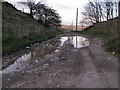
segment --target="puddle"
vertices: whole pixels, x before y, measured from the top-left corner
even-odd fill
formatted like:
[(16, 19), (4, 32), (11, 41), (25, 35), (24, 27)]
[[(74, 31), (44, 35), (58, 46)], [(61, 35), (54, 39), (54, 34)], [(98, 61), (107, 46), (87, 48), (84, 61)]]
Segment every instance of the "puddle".
[(62, 37), (58, 39), (58, 37), (56, 40), (56, 38), (49, 41), (47, 41), (43, 43), (40, 43), (42, 44), (37, 43), (33, 45), (32, 46), (32, 50), (31, 47), (25, 47), (31, 50), (30, 51), (29, 53), (26, 53), (16, 59), (15, 62), (3, 70), (2, 73), (9, 73), (17, 71), (19, 71), (30, 65), (34, 63), (36, 63), (40, 60), (46, 58), (44, 57), (48, 57), (53, 54), (59, 52), (59, 50), (65, 43), (69, 43), (73, 45), (76, 48), (80, 48), (85, 47), (89, 45), (89, 43), (88, 39), (87, 39), (83, 37), (77, 36), (73, 36), (69, 37), (66, 36)]
[(90, 43), (91, 42), (87, 41), (89, 40), (84, 37), (77, 36), (73, 36), (69, 37), (65, 36), (66, 37), (62, 37), (60, 38), (61, 44), (60, 43), (61, 48), (65, 43), (70, 43), (71, 44), (76, 48), (80, 48), (88, 46)]
[[(46, 58), (44, 57), (49, 57), (50, 55), (59, 51), (58, 48), (59, 40), (52, 40), (49, 42), (47, 42), (39, 44), (38, 43), (33, 45), (36, 47), (31, 46), (33, 47), (32, 48), (31, 52), (27, 53), (24, 54), (16, 59), (14, 63), (2, 70), (2, 73), (9, 73), (13, 72), (20, 71), (26, 67), (27, 66), (33, 64), (37, 62), (41, 59)], [(27, 47), (29, 50), (30, 48), (29, 46), (29, 48)], [(13, 59), (9, 59), (9, 61), (11, 60)]]
[(15, 62), (8, 67), (3, 70), (2, 73), (11, 73), (11, 72), (20, 70), (24, 68), (27, 64), (27, 62), (26, 64), (27, 60), (29, 60), (33, 55), (31, 52), (27, 54), (25, 54), (17, 59)]

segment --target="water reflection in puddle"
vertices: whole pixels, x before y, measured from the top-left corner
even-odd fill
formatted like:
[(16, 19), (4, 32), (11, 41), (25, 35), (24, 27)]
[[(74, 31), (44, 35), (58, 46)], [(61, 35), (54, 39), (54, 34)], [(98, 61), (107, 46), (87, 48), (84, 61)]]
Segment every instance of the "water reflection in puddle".
[(66, 43), (70, 43), (71, 44), (76, 48), (80, 48), (88, 46), (90, 43), (88, 40), (89, 39), (83, 38), (85, 37), (75, 36), (68, 37), (64, 36), (66, 37), (62, 37), (60, 38), (61, 44), (60, 42), (61, 45), (59, 46), (62, 46)]
[(27, 65), (26, 61), (30, 59), (33, 55), (30, 51), (28, 54), (25, 54), (17, 59), (15, 62), (8, 67), (3, 70), (2, 73), (11, 73), (11, 72), (20, 70), (26, 66)]
[(36, 43), (38, 44), (34, 44), (34, 46), (32, 50), (30, 50), (32, 51), (28, 53), (23, 55), (16, 59), (16, 61), (8, 67), (3, 70), (2, 73), (10, 73), (16, 71), (22, 70), (23, 69), (27, 66), (30, 66), (28, 65), (35, 63), (33, 62), (38, 62), (39, 60), (44, 58), (47, 57), (48, 57), (54, 53), (59, 52), (59, 48), (61, 47), (66, 43), (71, 44), (76, 48), (80, 48), (85, 47), (89, 45), (89, 43), (88, 39), (84, 38), (85, 37), (75, 36), (69, 36), (71, 37), (63, 36), (65, 37), (61, 37), (60, 39), (55, 39), (51, 40), (48, 42), (42, 43), (40, 44)]
[(29, 65), (34, 64), (34, 63), (39, 61), (39, 60), (44, 58), (47, 57), (48, 57), (52, 54), (58, 52), (58, 46), (59, 40), (55, 41), (57, 40), (51, 40), (51, 41), (47, 43), (43, 43), (38, 45), (39, 44), (35, 45), (35, 47), (31, 50), (32, 51), (19, 57), (15, 60), (15, 62), (8, 67), (3, 70), (2, 73), (9, 73), (22, 70), (24, 68)]

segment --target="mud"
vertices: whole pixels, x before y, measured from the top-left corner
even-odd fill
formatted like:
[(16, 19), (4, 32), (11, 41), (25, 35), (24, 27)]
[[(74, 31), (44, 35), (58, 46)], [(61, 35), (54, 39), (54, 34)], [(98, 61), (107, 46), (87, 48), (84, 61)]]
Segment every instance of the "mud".
[[(103, 49), (104, 40), (97, 38), (93, 38), (86, 36), (74, 34), (66, 34), (61, 36), (42, 43), (32, 47), (32, 51), (33, 55), (29, 52), (28, 55), (22, 57), (16, 60), (16, 61), (20, 63), (23, 63), (22, 66), (16, 65), (17, 69), (12, 69), (6, 70), (7, 74), (3, 69), (3, 87), (6, 88), (118, 88), (118, 58), (107, 52)], [(6, 69), (11, 67), (9, 65)], [(42, 45), (44, 46), (42, 48), (41, 44)], [(11, 64), (11, 66), (13, 65), (15, 64)], [(20, 60), (20, 62), (18, 61), (17, 60)]]

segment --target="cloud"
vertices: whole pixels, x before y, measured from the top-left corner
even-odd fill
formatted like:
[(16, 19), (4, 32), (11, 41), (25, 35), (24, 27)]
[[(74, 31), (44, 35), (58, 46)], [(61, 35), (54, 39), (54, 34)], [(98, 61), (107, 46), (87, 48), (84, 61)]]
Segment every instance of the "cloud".
[[(59, 13), (62, 19), (62, 23), (65, 24), (69, 24), (69, 25), (74, 21), (75, 23), (76, 17), (76, 8), (79, 8), (79, 15), (78, 13), (79, 17), (78, 16), (79, 20), (83, 18), (82, 17), (81, 12), (85, 9), (83, 8), (84, 6), (88, 1), (89, 0), (41, 0), (44, 1), (45, 4), (54, 9), (58, 12), (56, 13)], [(25, 11), (28, 12), (29, 8), (28, 10), (25, 6), (17, 5), (16, 6), (19, 10), (23, 10), (23, 7)], [(21, 1), (23, 0), (5, 0), (11, 3), (15, 4), (15, 2)], [(42, 1), (40, 0), (35, 0), (38, 1)]]
[(59, 4), (55, 5), (59, 8), (66, 9), (73, 9), (71, 7), (61, 4)]

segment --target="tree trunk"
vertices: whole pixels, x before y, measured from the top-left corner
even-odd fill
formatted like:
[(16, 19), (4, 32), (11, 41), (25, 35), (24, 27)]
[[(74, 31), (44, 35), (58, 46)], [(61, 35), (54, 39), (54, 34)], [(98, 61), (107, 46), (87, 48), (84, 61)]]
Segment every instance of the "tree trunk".
[(30, 14), (32, 17), (33, 13), (32, 11), (34, 10), (31, 8), (30, 9)]

